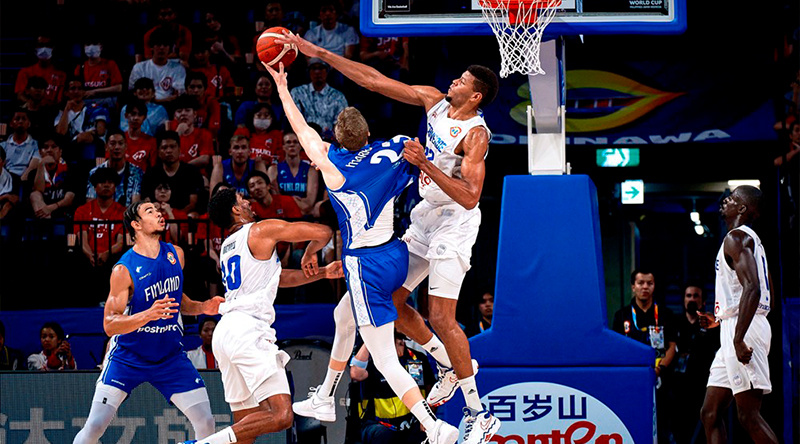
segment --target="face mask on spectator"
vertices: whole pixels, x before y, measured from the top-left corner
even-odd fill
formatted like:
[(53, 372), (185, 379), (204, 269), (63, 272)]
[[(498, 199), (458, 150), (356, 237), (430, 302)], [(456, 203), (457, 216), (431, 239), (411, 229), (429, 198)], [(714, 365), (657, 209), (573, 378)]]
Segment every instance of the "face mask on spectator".
[(36, 54), (39, 59), (44, 60), (48, 60), (52, 57), (52, 53), (53, 49), (48, 47), (41, 47), (36, 49)]
[(99, 57), (102, 49), (100, 45), (86, 45), (84, 48), (86, 56), (90, 58)]
[(270, 127), (271, 123), (272, 123), (271, 119), (260, 119), (256, 118), (253, 122), (254, 127), (259, 130), (265, 130)]

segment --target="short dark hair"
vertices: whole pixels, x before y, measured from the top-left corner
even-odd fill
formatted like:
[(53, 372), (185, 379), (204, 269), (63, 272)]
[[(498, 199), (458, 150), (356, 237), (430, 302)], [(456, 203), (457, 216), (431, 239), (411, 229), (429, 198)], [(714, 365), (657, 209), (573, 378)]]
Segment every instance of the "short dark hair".
[(123, 137), (123, 139), (127, 141), (125, 133), (123, 130), (117, 127), (111, 127), (106, 134), (106, 141), (110, 140), (111, 135), (119, 135)]
[(40, 135), (36, 139), (39, 145), (40, 149), (46, 141), (51, 140), (60, 148), (63, 150), (68, 142), (66, 138), (53, 130), (46, 130), (39, 134)]
[(654, 276), (654, 273), (650, 270), (646, 268), (638, 268), (634, 269), (630, 276), (630, 284), (633, 285), (635, 284), (637, 274), (650, 274)]
[(95, 170), (90, 176), (90, 183), (94, 186), (107, 181), (112, 181), (116, 185), (118, 185), (120, 181), (120, 177), (118, 173), (114, 169), (107, 167), (100, 167)]
[(209, 217), (211, 221), (221, 228), (228, 229), (233, 223), (232, 209), (237, 203), (237, 190), (231, 188), (218, 190), (211, 198), (208, 205)]
[(182, 94), (173, 102), (172, 113), (180, 109), (188, 109), (190, 108), (196, 111), (200, 108), (199, 100), (195, 97), (187, 94)]
[(129, 100), (126, 106), (125, 111), (126, 114), (131, 112), (135, 110), (146, 117), (148, 112), (146, 103), (138, 98), (134, 98)]
[(135, 239), (135, 231), (132, 225), (132, 221), (141, 221), (141, 217), (138, 212), (142, 204), (148, 203), (145, 201), (138, 201), (129, 205), (126, 209), (123, 216), (123, 223), (131, 238)]
[(48, 85), (47, 81), (43, 78), (39, 76), (32, 76), (28, 78), (26, 86), (28, 88), (47, 89)]
[(270, 180), (267, 174), (263, 173), (264, 172), (257, 170), (253, 170), (250, 174), (246, 182), (249, 182), (250, 179), (254, 177), (258, 177), (263, 179), (267, 185), (270, 185)]
[(224, 187), (227, 188), (232, 188), (232, 186), (226, 182), (223, 181), (216, 184), (213, 188), (211, 194), (211, 196), (215, 195), (219, 190), (219, 189)]
[(762, 190), (750, 185), (741, 185), (735, 189), (742, 198), (747, 207), (752, 210), (753, 218), (759, 217), (761, 209), (761, 202), (763, 195)]
[(703, 286), (700, 282), (692, 281), (687, 281), (683, 286), (683, 293), (682, 298), (685, 294), (686, 290), (690, 287), (695, 287), (700, 289), (701, 291), (701, 297), (704, 302), (707, 298), (705, 290)]
[(160, 148), (161, 145), (164, 140), (171, 140), (175, 141), (180, 145), (180, 135), (176, 131), (164, 130), (166, 131), (161, 131), (157, 133), (156, 139), (157, 143), (156, 148)]
[(495, 72), (485, 66), (477, 65), (471, 65), (466, 69), (474, 77), (473, 88), (475, 92), (479, 92), (482, 96), (479, 106), (482, 107), (489, 105), (496, 97), (499, 87), (499, 82)]
[(49, 321), (44, 323), (40, 329), (40, 332), (46, 328), (52, 329), (56, 335), (58, 340), (60, 341), (65, 339), (65, 333), (62, 327), (59, 323), (53, 321)]
[(210, 316), (205, 316), (207, 317), (203, 317), (199, 320), (198, 327), (198, 332), (202, 331), (202, 330), (207, 322), (214, 322), (216, 325), (218, 322), (217, 318)]
[(150, 35), (148, 43), (148, 47), (153, 47), (156, 45), (164, 45), (169, 46), (174, 45), (177, 39), (175, 35), (172, 31), (167, 28), (160, 26), (158, 26)]
[(26, 108), (18, 107), (13, 111), (12, 117), (13, 119), (13, 115), (20, 113), (23, 114), (30, 120), (30, 115), (29, 111)]
[(82, 89), (85, 89), (84, 79), (79, 76), (72, 74), (71, 74), (67, 76), (64, 86), (68, 89), (70, 83), (75, 82), (79, 83)]
[(152, 79), (147, 77), (144, 77), (137, 79), (134, 84), (134, 91), (140, 89), (155, 89), (155, 87), (154, 83)]
[(364, 147), (368, 142), (369, 128), (365, 118), (355, 107), (347, 107), (338, 114), (334, 128), (334, 134), (339, 145), (350, 151), (357, 151)]
[(186, 73), (184, 85), (185, 89), (188, 89), (189, 86), (192, 80), (200, 80), (205, 88), (208, 88), (208, 80), (206, 76), (202, 72), (194, 71), (190, 71)]

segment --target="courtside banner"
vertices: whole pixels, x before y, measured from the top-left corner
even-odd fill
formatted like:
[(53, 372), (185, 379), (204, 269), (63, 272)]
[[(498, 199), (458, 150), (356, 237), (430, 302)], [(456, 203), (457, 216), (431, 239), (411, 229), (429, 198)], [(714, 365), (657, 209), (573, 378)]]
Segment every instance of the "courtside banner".
[[(71, 443), (87, 419), (99, 372), (77, 371), (73, 372), (0, 372), (0, 443), (15, 444), (56, 444)], [(116, 416), (101, 439), (103, 444), (176, 443), (195, 438), (190, 422), (178, 409), (166, 401), (160, 393), (148, 384), (141, 384), (121, 405)], [(224, 397), (219, 371), (199, 371), (206, 385), (217, 430), (232, 425), (232, 416)], [(287, 433), (264, 435), (256, 443), (287, 443)]]
[[(514, 444), (543, 443), (611, 443), (618, 444), (634, 442), (627, 428), (616, 414), (607, 406), (589, 394), (568, 386), (549, 382), (524, 382), (499, 387), (484, 395), (481, 400), (491, 414), (503, 422), (500, 431), (492, 438), (492, 442)], [(459, 427), (463, 434), (464, 420)]]

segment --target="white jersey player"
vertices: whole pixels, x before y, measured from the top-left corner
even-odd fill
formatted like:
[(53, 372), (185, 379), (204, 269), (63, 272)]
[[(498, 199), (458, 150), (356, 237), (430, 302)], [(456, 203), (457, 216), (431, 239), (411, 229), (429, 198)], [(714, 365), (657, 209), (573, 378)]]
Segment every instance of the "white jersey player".
[(771, 307), (771, 287), (765, 250), (758, 235), (748, 226), (759, 217), (760, 190), (750, 186), (740, 186), (723, 200), (720, 211), (729, 231), (725, 237), (715, 263), (716, 272), (715, 295), (715, 316), (719, 320), (721, 345), (711, 366), (706, 394), (701, 413), (708, 443), (726, 442), (725, 427), (723, 418), (732, 399), (736, 401), (740, 421), (755, 443), (778, 443), (777, 438), (760, 414), (762, 396), (771, 392), (768, 359), (771, 337), (770, 326), (766, 317)]
[[(387, 77), (371, 67), (349, 60), (310, 43), (296, 35), (286, 35), (282, 42), (294, 44), (306, 56), (320, 58), (361, 86), (402, 102), (425, 107), (428, 117), (426, 147), (412, 140), (406, 142), (403, 157), (420, 169), (420, 192), (424, 200), (411, 213), (411, 226), (405, 236), (410, 255), (408, 276), (403, 286), (394, 293), (393, 299), (398, 311), (397, 329), (422, 345), (439, 363), (439, 380), (426, 399), (432, 405), (440, 405), (453, 397), (458, 387), (462, 389), (467, 406), (463, 442), (469, 444), (489, 442), (500, 426), (499, 421), (483, 409), (474, 377), (477, 364), (471, 359), (468, 341), (455, 318), (457, 300), (465, 273), (470, 267), (470, 256), (480, 223), (479, 201), (485, 176), (485, 158), (491, 136), (478, 108), (494, 100), (499, 82), (493, 71), (483, 66), (472, 65), (458, 78), (453, 81), (446, 94), (433, 87), (407, 85)], [(406, 303), (409, 293), (429, 275), (429, 320), (441, 340), (431, 333), (418, 313)]]
[[(232, 189), (222, 189), (213, 196), (209, 204), (209, 216), (215, 224), (232, 232), (221, 246), (220, 262), (226, 293), (226, 302), (220, 305), (219, 311), (223, 316), (215, 330), (212, 346), (221, 371), (226, 400), (230, 405), (234, 418), (234, 425), (196, 442), (206, 444), (225, 444), (237, 442), (251, 442), (260, 435), (280, 431), (291, 427), (293, 420), (290, 391), (284, 368), (289, 359), (288, 355), (277, 348), (275, 331), (271, 325), (275, 317), (273, 304), (278, 287), (290, 287), (300, 285), (323, 278), (339, 278), (343, 276), (340, 262), (335, 262), (320, 270), (317, 265), (316, 253), (331, 239), (332, 231), (327, 226), (308, 223), (290, 223), (275, 219), (256, 222), (248, 201)], [(292, 242), (310, 241), (302, 261), (304, 270), (282, 270), (274, 247), (279, 241)]]

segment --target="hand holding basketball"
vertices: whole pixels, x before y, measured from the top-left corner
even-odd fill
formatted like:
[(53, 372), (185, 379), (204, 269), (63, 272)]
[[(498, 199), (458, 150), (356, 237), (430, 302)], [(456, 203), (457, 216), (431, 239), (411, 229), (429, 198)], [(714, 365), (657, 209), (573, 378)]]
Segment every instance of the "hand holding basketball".
[(258, 38), (256, 49), (259, 58), (263, 64), (270, 66), (275, 66), (280, 63), (283, 63), (284, 67), (288, 68), (295, 59), (298, 53), (297, 46), (293, 43), (286, 43), (282, 40), (293, 35), (288, 29), (281, 27), (273, 27), (264, 31)]
[(291, 45), (302, 53), (309, 57), (319, 57), (322, 51), (320, 47), (309, 42), (298, 35), (292, 33), (287, 30), (283, 35), (275, 40), (276, 43), (281, 44), (289, 44)]

